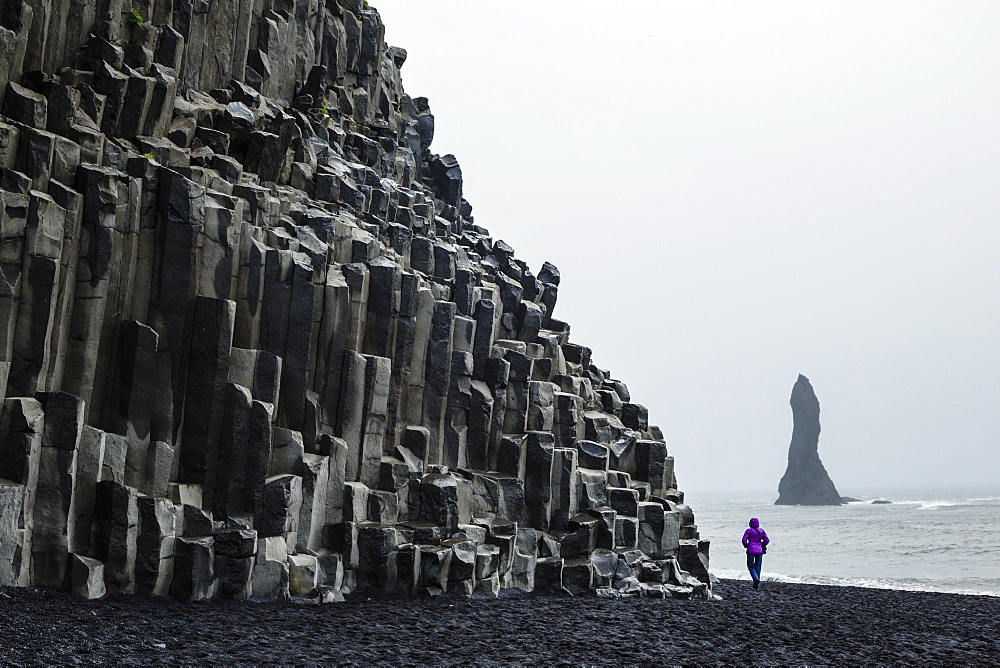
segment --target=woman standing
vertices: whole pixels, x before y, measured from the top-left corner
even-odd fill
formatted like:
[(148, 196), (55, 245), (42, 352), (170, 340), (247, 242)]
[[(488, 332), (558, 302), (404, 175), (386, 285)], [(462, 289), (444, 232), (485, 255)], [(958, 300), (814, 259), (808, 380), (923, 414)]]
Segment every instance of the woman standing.
[(753, 581), (753, 588), (759, 591), (761, 574), (762, 556), (766, 551), (766, 547), (769, 543), (769, 539), (765, 531), (759, 527), (759, 522), (757, 518), (750, 518), (749, 527), (745, 532), (742, 539), (742, 543), (747, 553), (747, 565)]

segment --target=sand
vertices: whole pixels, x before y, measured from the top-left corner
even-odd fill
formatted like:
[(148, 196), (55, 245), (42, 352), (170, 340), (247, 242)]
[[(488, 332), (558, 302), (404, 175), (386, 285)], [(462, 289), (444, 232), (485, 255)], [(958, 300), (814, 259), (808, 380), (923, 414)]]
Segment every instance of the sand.
[(1000, 598), (766, 582), (762, 592), (751, 591), (748, 583), (722, 580), (714, 590), (725, 599), (717, 602), (641, 599), (617, 600), (520, 595), (490, 601), (459, 598), (358, 600), (323, 606), (215, 602), (181, 603), (173, 600), (114, 597), (89, 602), (66, 594), (30, 589), (0, 588), (0, 663), (115, 663), (152, 664), (225, 662), (301, 664), (374, 663), (518, 663), (659, 664), (719, 663), (789, 664), (876, 663), (1000, 663)]

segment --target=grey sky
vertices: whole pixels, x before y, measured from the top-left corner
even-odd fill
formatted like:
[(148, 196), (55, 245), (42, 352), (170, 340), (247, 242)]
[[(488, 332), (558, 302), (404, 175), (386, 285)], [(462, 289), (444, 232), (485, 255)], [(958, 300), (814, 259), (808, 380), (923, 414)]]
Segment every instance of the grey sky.
[(788, 397), (798, 372), (810, 377), (822, 407), (821, 457), (842, 494), (876, 493), (899, 486), (999, 485), (1000, 331), (1000, 88), (1000, 4), (993, 0), (952, 2), (714, 2), (549, 0), (510, 3), (467, 0), (372, 0), (387, 24), (387, 41), (410, 52), (403, 73), (408, 94), (428, 97), (437, 120), (435, 152), (457, 154), (477, 221), (511, 244), (535, 270), (548, 259), (564, 274), (556, 316), (572, 323), (572, 340), (593, 347), (597, 364), (625, 381), (665, 434), (684, 490), (777, 488), (792, 428)]

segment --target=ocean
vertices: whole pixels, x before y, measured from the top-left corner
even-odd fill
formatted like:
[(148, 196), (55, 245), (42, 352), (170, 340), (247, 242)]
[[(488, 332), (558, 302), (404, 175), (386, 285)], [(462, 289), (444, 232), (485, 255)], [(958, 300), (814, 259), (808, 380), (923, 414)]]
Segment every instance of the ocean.
[[(978, 489), (899, 490), (882, 495), (854, 493), (859, 502), (837, 507), (774, 506), (778, 491), (738, 493), (687, 493), (686, 502), (693, 508), (701, 536), (711, 540), (710, 569), (717, 577), (749, 580), (741, 539), (750, 517), (758, 517), (772, 542), (763, 560), (762, 580), (1000, 596), (1000, 488)], [(890, 500), (890, 504), (871, 504), (876, 499)]]

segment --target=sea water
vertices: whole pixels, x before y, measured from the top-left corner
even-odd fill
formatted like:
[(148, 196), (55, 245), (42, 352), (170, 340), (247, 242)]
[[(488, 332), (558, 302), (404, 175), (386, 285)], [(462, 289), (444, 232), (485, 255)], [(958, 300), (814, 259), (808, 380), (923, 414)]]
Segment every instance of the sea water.
[[(710, 539), (710, 570), (719, 577), (750, 580), (741, 539), (749, 518), (756, 516), (772, 541), (763, 560), (762, 579), (790, 582), (974, 594), (1000, 596), (1000, 488), (987, 489), (911, 490), (851, 495), (862, 501), (837, 507), (775, 506), (776, 492), (736, 493), (688, 493), (685, 500), (693, 509), (701, 537)], [(871, 504), (875, 499), (890, 500), (891, 504)]]

